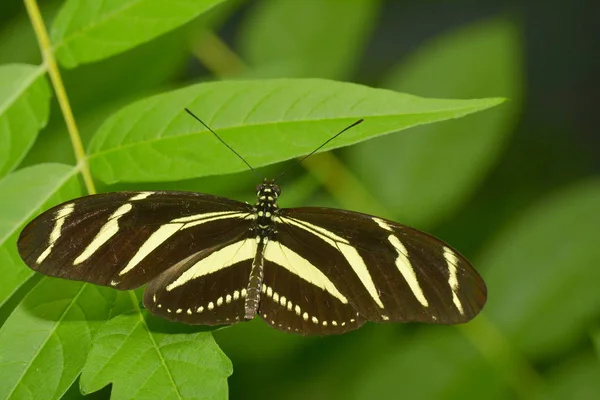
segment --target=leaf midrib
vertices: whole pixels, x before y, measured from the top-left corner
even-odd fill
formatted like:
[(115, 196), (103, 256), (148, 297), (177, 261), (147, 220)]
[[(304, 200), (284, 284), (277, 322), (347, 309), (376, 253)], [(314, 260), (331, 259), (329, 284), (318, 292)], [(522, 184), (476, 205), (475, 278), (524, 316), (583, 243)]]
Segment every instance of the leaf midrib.
[[(108, 21), (109, 21), (115, 16), (131, 8), (144, 0), (132, 0), (127, 4), (124, 7), (118, 8), (112, 12), (104, 15), (103, 17), (84, 27), (77, 31), (72, 33), (67, 36), (63, 36), (61, 41), (52, 46), (55, 52), (62, 47), (66, 46), (73, 40), (78, 37), (83, 36), (87, 32), (97, 27), (101, 26)], [(69, 21), (70, 24), (72, 22), (73, 18), (72, 17)]]
[[(114, 147), (87, 155), (86, 159), (90, 160), (97, 157), (140, 145), (145, 145), (168, 140), (176, 140), (202, 134), (206, 134), (209, 132), (205, 130), (203, 131), (196, 131), (167, 137), (163, 136), (150, 139), (123, 144), (117, 147)], [(221, 133), (225, 130), (229, 131), (233, 131), (246, 128), (272, 126), (278, 124), (292, 124), (323, 121), (335, 121), (356, 117), (354, 116), (345, 116), (337, 118), (317, 118), (308, 120), (278, 121), (233, 126), (218, 127)], [(486, 105), (472, 106), (459, 108), (439, 110), (428, 111), (417, 113), (395, 114), (385, 114), (371, 115), (365, 118), (382, 118), (402, 116), (407, 116), (424, 115), (445, 112), (451, 112), (476, 111), (489, 108), (497, 104), (484, 104)], [(397, 129), (402, 130), (412, 126)]]
[(139, 306), (137, 297), (133, 291), (129, 291), (130, 298), (138, 315), (145, 331), (146, 331), (151, 342), (156, 351), (156, 352), (161, 364), (165, 370), (172, 385), (176, 392), (179, 399), (183, 400), (184, 398), (180, 392), (178, 387), (173, 377), (169, 368), (166, 363), (166, 361), (162, 354), (158, 345), (154, 339), (153, 335), (148, 326), (143, 315), (141, 310)]
[[(36, 70), (32, 70), (33, 73), (23, 82), (23, 84), (18, 86), (14, 92), (13, 96), (7, 98), (6, 101), (0, 104), (0, 116), (3, 116), (10, 106), (11, 107), (16, 101), (16, 100), (26, 92), (28, 88), (30, 88), (33, 82), (39, 78), (42, 74), (46, 72), (46, 65), (39, 65)], [(24, 64), (15, 64), (17, 65), (28, 66), (30, 65)]]

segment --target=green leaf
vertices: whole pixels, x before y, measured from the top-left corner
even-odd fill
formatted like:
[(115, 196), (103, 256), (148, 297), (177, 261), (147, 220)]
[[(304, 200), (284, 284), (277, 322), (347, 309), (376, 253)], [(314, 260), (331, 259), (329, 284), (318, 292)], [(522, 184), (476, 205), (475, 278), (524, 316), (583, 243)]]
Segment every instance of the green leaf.
[[(151, 42), (143, 44), (129, 51), (96, 63), (83, 65), (72, 70), (64, 70), (63, 77), (65, 85), (69, 90), (69, 99), (76, 108), (77, 123), (83, 143), (88, 143), (93, 133), (108, 116), (129, 102), (160, 91), (159, 87), (172, 80), (181, 72), (189, 55), (187, 47), (187, 30), (180, 28), (162, 36)], [(48, 161), (64, 163), (76, 163), (69, 137), (65, 132), (64, 119), (60, 118), (52, 118), (48, 126), (40, 136), (22, 164), (30, 165)], [(157, 60), (156, 54), (162, 54)], [(153, 68), (146, 68), (151, 64)], [(90, 80), (90, 76), (96, 77)]]
[(375, 23), (380, 4), (379, 0), (323, 1), (273, 0), (255, 3), (240, 30), (239, 38), (241, 55), (247, 60), (254, 70), (249, 73), (253, 76), (274, 77), (316, 77), (334, 79), (345, 79), (356, 69), (364, 46)]
[(0, 330), (0, 398), (5, 399), (11, 398), (18, 399), (30, 398), (35, 399), (57, 399), (66, 391), (81, 372), (91, 345), (92, 337), (105, 320), (120, 309), (125, 309), (129, 302), (126, 293), (107, 288), (52, 278), (44, 278), (26, 297), (10, 316)]
[(231, 363), (218, 347), (210, 333), (169, 333), (150, 330), (147, 321), (141, 313), (135, 312), (118, 316), (105, 324), (96, 335), (93, 346), (81, 376), (81, 389), (84, 394), (96, 391), (112, 382), (111, 399), (187, 399), (191, 398), (204, 399), (227, 399), (227, 378), (232, 372)]
[(436, 39), (420, 47), (418, 51), (400, 64), (384, 81), (383, 86), (425, 96), (452, 98), (475, 98), (493, 96), (504, 96), (512, 100), (500, 107), (463, 119), (421, 127), (406, 135), (391, 135), (349, 149), (350, 157), (362, 168), (355, 170), (371, 192), (394, 214), (406, 224), (422, 227), (435, 224), (455, 211), (471, 194), (499, 158), (507, 139), (513, 130), (520, 105), (521, 65), (519, 35), (513, 23), (501, 20), (493, 20), (466, 27)]
[(362, 368), (362, 375), (354, 380), (354, 399), (475, 399), (479, 398), (494, 399), (515, 398), (507, 394), (508, 390), (496, 372), (458, 332), (452, 328), (439, 327), (414, 336), (412, 340), (407, 339), (395, 347), (390, 346), (386, 355), (381, 356), (367, 368)]
[(454, 100), (426, 99), (400, 93), (353, 84), (314, 79), (282, 80), (226, 81), (200, 84), (148, 98), (124, 108), (107, 120), (90, 143), (90, 165), (95, 176), (108, 183), (123, 181), (177, 180), (207, 175), (221, 174), (247, 170), (246, 166), (197, 122), (182, 110), (187, 107), (194, 111), (232, 147), (242, 154), (251, 165), (257, 167), (303, 155), (313, 150), (342, 129), (360, 118), (365, 118), (365, 122), (336, 139), (322, 150), (349, 145), (379, 135), (418, 125), (451, 118), (455, 118), (499, 104), (502, 99)]
[(33, 271), (27, 268), (17, 253), (16, 242), (23, 226), (36, 215), (52, 206), (81, 195), (81, 187), (76, 175), (78, 171), (76, 167), (58, 164), (41, 164), (14, 172), (0, 180), (0, 276), (2, 276), (2, 283), (0, 287), (0, 306), (33, 274)]
[(224, 0), (175, 0), (167, 2), (159, 0), (107, 0), (103, 1), (87, 0), (67, 0), (54, 22), (51, 31), (51, 36), (57, 57), (63, 66), (71, 68), (79, 64), (99, 60), (124, 51), (158, 36), (186, 23)]
[(594, 326), (600, 314), (600, 291), (597, 286), (600, 281), (600, 247), (597, 242), (600, 235), (600, 181), (595, 180), (574, 186), (545, 199), (507, 227), (487, 249), (478, 264), (485, 268), (485, 276), (490, 295), (484, 312), (511, 340), (517, 348), (532, 357), (548, 357), (559, 354), (586, 336), (585, 332)]
[(49, 116), (50, 102), (50, 93), (49, 86), (45, 77), (45, 67), (19, 64), (0, 65), (0, 178), (17, 166), (34, 142), (40, 129), (46, 125)]

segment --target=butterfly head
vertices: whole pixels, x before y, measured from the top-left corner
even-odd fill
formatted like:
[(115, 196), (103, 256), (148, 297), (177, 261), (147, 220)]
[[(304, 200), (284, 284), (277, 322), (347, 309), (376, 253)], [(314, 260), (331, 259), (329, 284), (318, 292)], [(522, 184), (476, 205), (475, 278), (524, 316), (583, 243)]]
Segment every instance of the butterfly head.
[(262, 183), (256, 186), (256, 193), (260, 203), (262, 201), (272, 202), (274, 203), (280, 195), (281, 191), (279, 187), (273, 180), (269, 180), (265, 178)]

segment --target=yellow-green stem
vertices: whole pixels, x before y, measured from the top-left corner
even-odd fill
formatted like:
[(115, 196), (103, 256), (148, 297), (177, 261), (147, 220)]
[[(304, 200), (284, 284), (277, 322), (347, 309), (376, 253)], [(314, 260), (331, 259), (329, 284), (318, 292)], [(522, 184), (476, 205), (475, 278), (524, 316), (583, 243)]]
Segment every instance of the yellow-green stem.
[(48, 71), (62, 113), (64, 118), (74, 151), (78, 166), (81, 172), (87, 190), (90, 195), (96, 192), (93, 180), (88, 166), (84, 148), (81, 139), (72, 111), (54, 54), (48, 34), (36, 0), (24, 0), (25, 5), (37, 38), (38, 43), (42, 54), (44, 64)]
[(510, 383), (517, 393), (520, 398), (527, 399), (535, 397), (540, 398), (544, 394), (545, 383), (543, 379), (522, 355), (514, 347), (500, 330), (484, 315), (480, 315), (468, 324), (460, 325), (458, 327), (463, 334), (488, 362), (502, 374), (505, 380)]
[(247, 68), (245, 64), (227, 45), (221, 38), (209, 30), (204, 30), (197, 35), (191, 49), (194, 55), (211, 73), (220, 78), (225, 78), (239, 75), (246, 72)]
[(303, 167), (320, 182), (335, 199), (339, 202), (342, 207), (370, 213), (386, 218), (392, 218), (392, 213), (376, 200), (353, 173), (331, 152), (322, 152), (305, 159), (302, 163)]

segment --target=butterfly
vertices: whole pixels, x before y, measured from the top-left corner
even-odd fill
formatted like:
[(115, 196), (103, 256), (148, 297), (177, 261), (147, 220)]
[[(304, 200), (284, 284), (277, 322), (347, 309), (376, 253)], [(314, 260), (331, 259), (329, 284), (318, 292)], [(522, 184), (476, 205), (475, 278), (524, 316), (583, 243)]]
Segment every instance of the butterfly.
[[(274, 180), (265, 179), (256, 188), (256, 203), (250, 204), (208, 194), (174, 191), (115, 192), (91, 195), (65, 202), (41, 214), (23, 229), (18, 240), (18, 253), (29, 267), (46, 275), (128, 290), (146, 285), (143, 302), (148, 311), (169, 320), (190, 324), (213, 325), (233, 324), (260, 316), (275, 329), (306, 335), (340, 334), (357, 328), (367, 322), (420, 322), (450, 324), (467, 322), (481, 312), (487, 297), (486, 284), (464, 256), (442, 241), (422, 232), (383, 218), (339, 209), (313, 207), (279, 208), (277, 202), (282, 192)], [(309, 155), (346, 130), (358, 124), (360, 120), (338, 133)], [(212, 130), (186, 109), (220, 139)]]

